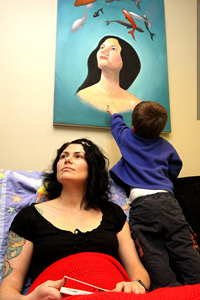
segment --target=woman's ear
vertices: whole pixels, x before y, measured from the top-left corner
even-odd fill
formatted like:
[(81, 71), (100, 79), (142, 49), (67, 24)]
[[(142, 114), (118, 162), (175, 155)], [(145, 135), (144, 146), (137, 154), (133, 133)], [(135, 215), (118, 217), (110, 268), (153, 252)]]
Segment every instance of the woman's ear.
[(132, 128), (133, 132), (135, 132), (135, 128), (132, 124)]

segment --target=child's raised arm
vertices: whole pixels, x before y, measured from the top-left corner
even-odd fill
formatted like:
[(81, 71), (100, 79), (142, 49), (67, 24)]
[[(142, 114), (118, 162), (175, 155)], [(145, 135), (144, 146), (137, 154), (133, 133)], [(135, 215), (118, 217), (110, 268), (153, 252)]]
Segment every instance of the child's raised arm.
[(107, 112), (111, 114), (112, 115), (116, 113), (119, 113), (115, 105), (114, 101), (110, 102), (112, 103), (107, 104)]

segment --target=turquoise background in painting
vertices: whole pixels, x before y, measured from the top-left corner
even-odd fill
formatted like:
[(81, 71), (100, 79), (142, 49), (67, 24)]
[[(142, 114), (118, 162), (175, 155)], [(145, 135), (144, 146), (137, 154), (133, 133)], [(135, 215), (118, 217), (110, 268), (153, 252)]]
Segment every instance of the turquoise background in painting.
[[(89, 105), (83, 104), (75, 92), (85, 79), (87, 74), (87, 58), (97, 45), (100, 39), (106, 35), (115, 35), (120, 37), (125, 40), (133, 46), (139, 55), (141, 62), (141, 70), (135, 81), (128, 90), (128, 91), (136, 96), (143, 101), (155, 101), (164, 106), (167, 110), (169, 115), (169, 119), (164, 131), (171, 132), (170, 117), (168, 79), (165, 26), (164, 5), (163, 0), (143, 0), (140, 4), (140, 11), (133, 0), (128, 0), (114, 1), (106, 4), (105, 0), (98, 0), (93, 3), (93, 7), (87, 9), (87, 17), (84, 26), (72, 34), (71, 27), (76, 19), (82, 18), (85, 14), (85, 5), (74, 7), (75, 0), (58, 0), (57, 29), (56, 58), (55, 81), (54, 110), (54, 124), (65, 124), (104, 127), (110, 127), (110, 115), (106, 112), (98, 110)], [(155, 35), (152, 41), (143, 21), (133, 20), (145, 31), (142, 33), (136, 30), (134, 34), (136, 42), (128, 31), (131, 30), (117, 23), (112, 23), (107, 26), (105, 21), (120, 20), (126, 20), (122, 10), (124, 9), (133, 12), (141, 16), (145, 14), (153, 25), (150, 30)], [(127, 125), (131, 127), (131, 111), (122, 114)], [(93, 18), (93, 14), (103, 7), (103, 15), (101, 11), (98, 17)]]

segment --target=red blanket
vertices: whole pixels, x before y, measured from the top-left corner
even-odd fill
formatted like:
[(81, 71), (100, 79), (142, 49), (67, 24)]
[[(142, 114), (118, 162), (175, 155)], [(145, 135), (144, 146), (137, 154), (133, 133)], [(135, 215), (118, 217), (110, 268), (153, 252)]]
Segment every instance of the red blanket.
[[(111, 290), (115, 288), (117, 282), (130, 280), (126, 272), (119, 262), (112, 257), (104, 254), (87, 252), (88, 253), (82, 253), (69, 256), (54, 263), (41, 273), (30, 288), (29, 293), (34, 290), (34, 288), (47, 280), (57, 280), (62, 279), (65, 275), (101, 288)], [(187, 300), (200, 299), (200, 284), (196, 285), (168, 288), (168, 287), (160, 289), (141, 295), (123, 293), (109, 292), (97, 292), (95, 288), (84, 285), (81, 283), (67, 279), (65, 286), (72, 288), (85, 290), (95, 292), (90, 295), (84, 295), (68, 296), (65, 298), (72, 300), (113, 300), (142, 300), (144, 299), (149, 300)]]

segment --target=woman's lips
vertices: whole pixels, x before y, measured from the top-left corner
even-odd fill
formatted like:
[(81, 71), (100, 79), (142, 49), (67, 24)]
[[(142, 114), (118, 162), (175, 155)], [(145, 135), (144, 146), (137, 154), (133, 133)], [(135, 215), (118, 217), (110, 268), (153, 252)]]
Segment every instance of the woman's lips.
[(108, 57), (104, 56), (100, 56), (100, 59), (103, 59), (108, 60)]
[(65, 167), (61, 170), (64, 171), (68, 171), (69, 170), (73, 171), (75, 170), (69, 167)]

